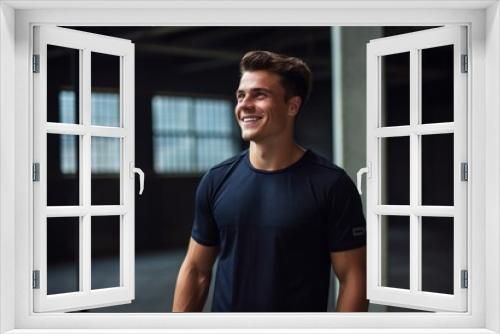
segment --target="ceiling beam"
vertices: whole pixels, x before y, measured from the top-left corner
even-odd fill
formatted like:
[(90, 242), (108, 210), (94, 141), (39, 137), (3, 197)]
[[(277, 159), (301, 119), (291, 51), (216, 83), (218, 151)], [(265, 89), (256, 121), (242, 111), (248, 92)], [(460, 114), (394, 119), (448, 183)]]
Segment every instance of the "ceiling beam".
[(239, 61), (242, 55), (240, 53), (223, 50), (212, 49), (191, 47), (177, 46), (165, 44), (153, 44), (141, 43), (136, 45), (136, 52), (146, 52), (163, 54), (177, 56), (184, 56), (196, 58), (209, 59), (221, 59), (232, 62)]

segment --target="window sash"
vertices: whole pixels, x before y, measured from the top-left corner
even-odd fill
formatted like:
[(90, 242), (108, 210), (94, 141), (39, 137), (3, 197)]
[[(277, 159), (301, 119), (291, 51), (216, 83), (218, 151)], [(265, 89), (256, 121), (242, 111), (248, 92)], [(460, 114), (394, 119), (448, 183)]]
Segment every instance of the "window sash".
[[(466, 311), (468, 290), (461, 288), (461, 270), (467, 270), (467, 183), (460, 180), (460, 162), (467, 162), (466, 122), (467, 90), (467, 75), (460, 72), (461, 56), (467, 52), (465, 27), (457, 27), (438, 28), (373, 40), (367, 45), (367, 82), (368, 86), (367, 115), (367, 160), (372, 169), (367, 180), (367, 262), (368, 298), (376, 303), (395, 306), (403, 306), (432, 311)], [(419, 117), (421, 110), (420, 89), (421, 85), (420, 50), (450, 44), (454, 45), (453, 63), (454, 85), (454, 122), (426, 124), (420, 124)], [(441, 294), (421, 291), (422, 263), (422, 246), (421, 217), (433, 215), (444, 217), (454, 217), (453, 270), (453, 295)], [(421, 179), (421, 134), (454, 133), (453, 161), (454, 206), (444, 207), (424, 206), (418, 204), (422, 186)], [(403, 126), (381, 127), (381, 57), (401, 52), (410, 52), (410, 110), (410, 124)], [(409, 265), (410, 286), (408, 290), (382, 286), (382, 229), (381, 214), (392, 214), (409, 217), (410, 244)], [(409, 183), (409, 205), (381, 205), (382, 176), (380, 138), (405, 136), (409, 137)]]
[[(40, 164), (40, 181), (34, 184), (34, 241), (33, 270), (40, 270), (40, 289), (33, 289), (33, 304), (35, 312), (60, 311), (71, 311), (127, 302), (134, 298), (134, 267), (133, 244), (134, 204), (134, 184), (128, 173), (129, 161), (133, 161), (134, 147), (133, 128), (134, 130), (133, 85), (128, 82), (133, 82), (133, 46), (129, 41), (100, 36), (69, 29), (55, 27), (36, 27), (34, 38), (34, 52), (40, 55), (40, 73), (34, 75), (34, 135), (35, 141), (34, 160)], [(81, 99), (78, 104), (81, 124), (70, 124), (47, 122), (47, 48), (48, 44), (79, 50), (80, 70), (79, 95)], [(79, 217), (79, 243), (77, 247), (79, 255), (79, 277), (78, 281), (79, 291), (48, 295), (47, 274), (47, 231), (48, 219), (50, 217)], [(79, 206), (47, 206), (47, 136), (49, 134), (79, 135)], [(122, 100), (120, 113), (123, 117), (123, 128), (95, 126), (91, 125), (90, 56), (93, 51), (120, 56), (121, 70), (120, 96)], [(110, 215), (117, 212), (121, 213), (120, 218), (120, 287), (91, 290), (91, 216)], [(112, 206), (91, 206), (91, 138), (100, 135), (107, 138), (115, 138), (120, 140), (120, 205)]]

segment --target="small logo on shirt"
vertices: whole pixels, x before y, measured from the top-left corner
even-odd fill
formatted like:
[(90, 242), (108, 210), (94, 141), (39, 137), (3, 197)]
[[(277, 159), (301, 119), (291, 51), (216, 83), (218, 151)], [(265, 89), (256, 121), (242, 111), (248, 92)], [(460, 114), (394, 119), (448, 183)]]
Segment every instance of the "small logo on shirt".
[(361, 227), (354, 227), (352, 230), (353, 236), (360, 236), (365, 234), (365, 228), (360, 226)]

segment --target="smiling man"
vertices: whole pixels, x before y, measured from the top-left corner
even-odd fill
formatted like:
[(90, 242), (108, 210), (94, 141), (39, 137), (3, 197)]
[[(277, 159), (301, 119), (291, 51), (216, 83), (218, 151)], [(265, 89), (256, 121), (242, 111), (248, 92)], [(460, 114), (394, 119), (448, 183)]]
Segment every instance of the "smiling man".
[(339, 278), (340, 286), (337, 311), (366, 311), (368, 306), (366, 298), (366, 246), (365, 224), (360, 197), (346, 172), (309, 149), (303, 148), (294, 141), (294, 124), (296, 116), (310, 94), (311, 73), (307, 65), (300, 59), (263, 51), (251, 51), (243, 57), (240, 64), (241, 78), (236, 94), (237, 101), (235, 116), (241, 129), (242, 138), (250, 143), (249, 149), (213, 167), (203, 176), (196, 193), (195, 216), (187, 254), (179, 272), (174, 297), (173, 312), (201, 311), (205, 303), (210, 283), (214, 262), (218, 257), (212, 312), (319, 312), (327, 310), (330, 273), (332, 267)]

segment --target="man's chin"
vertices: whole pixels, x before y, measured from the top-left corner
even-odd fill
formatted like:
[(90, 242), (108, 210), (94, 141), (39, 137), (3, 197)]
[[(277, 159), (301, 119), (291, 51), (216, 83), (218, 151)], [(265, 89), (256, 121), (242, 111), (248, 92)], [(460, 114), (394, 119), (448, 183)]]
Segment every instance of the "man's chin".
[(242, 136), (242, 140), (246, 142), (248, 142), (252, 141), (252, 137), (246, 136)]
[(258, 136), (254, 133), (242, 133), (242, 140), (247, 141), (254, 141)]

